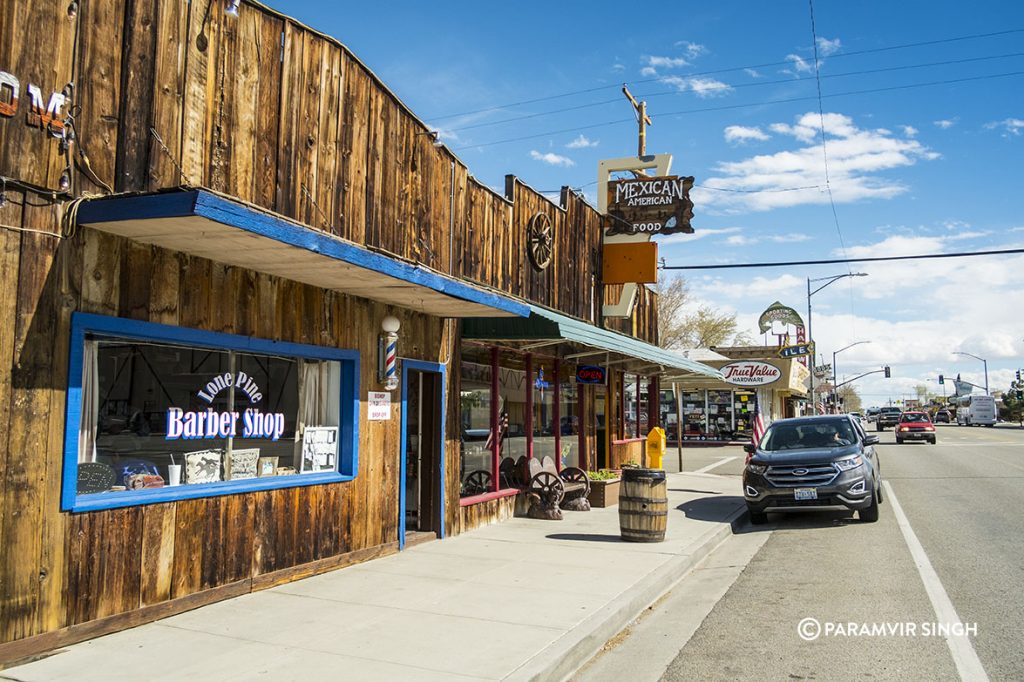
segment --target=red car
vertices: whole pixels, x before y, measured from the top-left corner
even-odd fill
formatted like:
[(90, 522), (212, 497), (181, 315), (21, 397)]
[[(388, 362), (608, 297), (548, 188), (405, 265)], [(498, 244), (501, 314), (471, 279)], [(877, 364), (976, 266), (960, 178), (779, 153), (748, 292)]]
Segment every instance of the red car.
[(936, 429), (926, 412), (908, 412), (901, 414), (895, 429), (896, 443), (901, 444), (906, 440), (924, 440), (936, 445)]

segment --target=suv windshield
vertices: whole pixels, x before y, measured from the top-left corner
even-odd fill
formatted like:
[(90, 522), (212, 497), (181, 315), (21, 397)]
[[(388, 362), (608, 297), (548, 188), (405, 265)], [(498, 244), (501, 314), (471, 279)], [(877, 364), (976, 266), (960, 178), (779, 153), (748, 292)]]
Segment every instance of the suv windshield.
[(838, 447), (851, 445), (857, 442), (857, 437), (848, 420), (838, 419), (811, 423), (795, 424), (780, 423), (772, 426), (759, 446), (760, 450), (769, 451)]

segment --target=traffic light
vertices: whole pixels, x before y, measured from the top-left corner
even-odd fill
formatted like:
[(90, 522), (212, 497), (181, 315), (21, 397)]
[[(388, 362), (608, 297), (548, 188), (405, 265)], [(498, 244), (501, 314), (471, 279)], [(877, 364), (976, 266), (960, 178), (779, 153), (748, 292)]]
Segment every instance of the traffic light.
[(1016, 371), (1016, 379), (1019, 383), (1021, 380), (1021, 370), (1019, 369), (1017, 370)]
[(885, 365), (884, 370), (884, 374), (885, 378), (891, 378), (891, 374), (890, 367)]
[(943, 385), (944, 385), (944, 377), (943, 375), (939, 375), (938, 378), (938, 384)]

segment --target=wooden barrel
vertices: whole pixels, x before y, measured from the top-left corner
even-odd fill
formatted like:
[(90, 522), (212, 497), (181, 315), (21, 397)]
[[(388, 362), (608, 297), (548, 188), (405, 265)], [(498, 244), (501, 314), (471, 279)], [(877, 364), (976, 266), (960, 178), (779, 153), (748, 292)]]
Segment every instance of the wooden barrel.
[(664, 542), (667, 525), (668, 502), (667, 497), (667, 485), (665, 472), (661, 470), (624, 468), (622, 472), (621, 492), (619, 502), (620, 535), (624, 541), (635, 542)]

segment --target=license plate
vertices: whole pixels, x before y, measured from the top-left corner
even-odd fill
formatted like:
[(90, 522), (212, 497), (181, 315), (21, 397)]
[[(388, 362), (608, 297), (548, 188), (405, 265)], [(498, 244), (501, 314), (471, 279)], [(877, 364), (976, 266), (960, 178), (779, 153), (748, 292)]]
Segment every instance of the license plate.
[(795, 500), (814, 500), (818, 499), (817, 490), (816, 488), (795, 488)]

